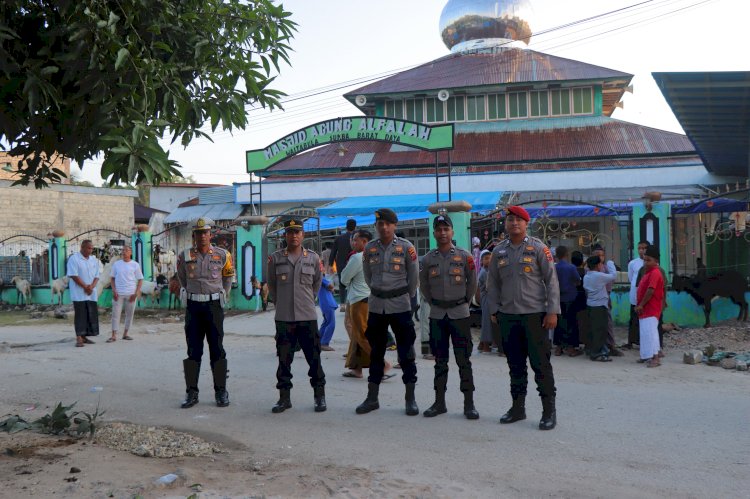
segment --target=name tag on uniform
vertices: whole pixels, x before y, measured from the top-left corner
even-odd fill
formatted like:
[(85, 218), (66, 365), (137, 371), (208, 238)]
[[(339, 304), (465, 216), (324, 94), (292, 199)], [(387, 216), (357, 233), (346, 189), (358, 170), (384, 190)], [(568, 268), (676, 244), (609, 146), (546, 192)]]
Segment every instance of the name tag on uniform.
[(507, 251), (505, 250), (500, 250), (497, 252), (498, 256), (503, 256), (507, 255)]
[(533, 251), (535, 248), (532, 246), (526, 246), (525, 250), (526, 249), (528, 251)]
[(392, 262), (395, 263), (402, 263), (402, 258), (398, 257), (392, 257)]
[(459, 262), (463, 261), (462, 260), (461, 256), (457, 256), (459, 255), (453, 257), (453, 261)]
[(215, 260), (221, 260), (221, 256), (219, 255), (212, 255), (212, 259)]
[(375, 253), (379, 250), (376, 247), (372, 247), (369, 251), (372, 253)]
[(456, 274), (460, 274), (462, 273), (462, 269), (459, 267), (455, 267), (451, 269), (451, 273)]
[(523, 257), (523, 262), (526, 263), (532, 263), (533, 261), (534, 260), (530, 257)]

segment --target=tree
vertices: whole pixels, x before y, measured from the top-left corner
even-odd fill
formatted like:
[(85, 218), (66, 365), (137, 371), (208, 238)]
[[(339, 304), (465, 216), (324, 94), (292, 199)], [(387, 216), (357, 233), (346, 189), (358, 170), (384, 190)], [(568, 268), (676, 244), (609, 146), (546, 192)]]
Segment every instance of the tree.
[(271, 88), (282, 60), (288, 63), (289, 43), (296, 28), (290, 13), (270, 0), (3, 0), (0, 4), (0, 143), (7, 144), (12, 155), (19, 156), (17, 185), (33, 183), (38, 189), (65, 177), (46, 160), (57, 152), (81, 164), (103, 151), (104, 159), (100, 175), (111, 184), (148, 182), (154, 184), (180, 174), (177, 164), (157, 141), (166, 135), (186, 146), (196, 137), (210, 138), (204, 130), (243, 128), (247, 125), (246, 104), (278, 109), (284, 92)]

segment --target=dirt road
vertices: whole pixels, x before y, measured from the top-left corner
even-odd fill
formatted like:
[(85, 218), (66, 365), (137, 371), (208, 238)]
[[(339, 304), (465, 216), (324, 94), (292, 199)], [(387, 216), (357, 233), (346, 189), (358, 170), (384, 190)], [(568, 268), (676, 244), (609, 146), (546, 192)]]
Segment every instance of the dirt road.
[[(542, 408), (532, 383), (527, 403), (528, 420), (505, 426), (496, 422), (509, 405), (506, 359), (486, 354), (473, 357), (479, 421), (464, 420), (455, 364), (451, 363), (448, 398), (449, 413), (433, 419), (403, 415), (403, 386), (398, 376), (382, 384), (379, 411), (360, 416), (353, 412), (366, 393), (366, 381), (343, 378), (343, 330), (337, 328), (337, 351), (323, 353), (327, 382), (328, 412), (314, 414), (306, 364), (300, 355), (294, 362), (293, 409), (276, 416), (269, 411), (277, 399), (271, 314), (229, 319), (225, 344), (229, 359), (231, 407), (215, 408), (207, 361), (201, 374), (201, 404), (189, 410), (178, 409), (184, 389), (181, 364), (185, 349), (180, 324), (141, 320), (134, 331), (135, 341), (105, 344), (106, 334), (84, 348), (74, 348), (71, 325), (47, 324), (0, 327), (0, 414), (18, 414), (30, 420), (50, 411), (53, 404), (78, 402), (77, 409), (92, 412), (100, 401), (104, 422), (123, 421), (149, 427), (168, 427), (218, 444), (223, 451), (210, 457), (143, 458), (86, 440), (40, 436), (34, 433), (0, 434), (0, 497), (185, 497), (197, 492), (199, 497), (741, 497), (750, 491), (748, 444), (750, 375), (714, 367), (683, 365), (681, 352), (670, 351), (661, 368), (648, 369), (637, 363), (635, 351), (606, 365), (568, 356), (553, 358), (558, 394), (558, 428), (546, 433), (536, 429)], [(432, 402), (432, 362), (420, 359), (417, 398), (422, 411)], [(179, 477), (168, 489), (154, 484), (154, 480), (171, 472)], [(81, 468), (81, 473), (70, 474), (70, 467)]]

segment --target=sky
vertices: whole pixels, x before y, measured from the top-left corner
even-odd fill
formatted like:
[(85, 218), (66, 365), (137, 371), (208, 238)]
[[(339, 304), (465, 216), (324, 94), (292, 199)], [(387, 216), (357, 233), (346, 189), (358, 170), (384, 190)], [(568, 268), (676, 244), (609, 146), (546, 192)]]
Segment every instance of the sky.
[[(447, 0), (284, 0), (283, 4), (298, 24), (298, 31), (292, 43), (291, 66), (283, 66), (274, 86), (294, 98), (315, 94), (286, 103), (284, 111), (250, 110), (250, 127), (230, 134), (219, 129), (212, 135), (213, 141), (195, 140), (186, 149), (177, 144), (169, 146), (170, 157), (180, 162), (182, 173), (201, 183), (226, 184), (248, 181), (245, 164), (245, 151), (262, 148), (293, 131), (329, 118), (359, 115), (358, 109), (341, 96), (366, 84), (365, 80), (430, 61), (449, 54), (440, 37), (439, 19)], [(534, 35), (529, 46), (533, 50), (633, 74), (634, 93), (623, 96), (624, 108), (615, 110), (613, 118), (679, 133), (683, 132), (651, 76), (651, 72), (732, 71), (749, 71), (745, 51), (750, 41), (742, 0), (530, 0), (535, 14), (531, 24)], [(101, 160), (93, 160), (84, 164), (83, 172), (74, 166), (71, 173), (98, 186), (102, 182), (99, 172)], [(543, 33), (548, 30), (637, 4), (641, 5), (606, 17)], [(327, 92), (356, 79), (359, 83)]]

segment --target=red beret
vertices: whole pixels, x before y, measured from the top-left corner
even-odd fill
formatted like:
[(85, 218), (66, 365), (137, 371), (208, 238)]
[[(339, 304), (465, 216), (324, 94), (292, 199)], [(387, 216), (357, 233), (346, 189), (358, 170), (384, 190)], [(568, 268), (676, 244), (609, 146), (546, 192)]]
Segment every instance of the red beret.
[(521, 218), (528, 222), (530, 221), (530, 216), (528, 212), (522, 207), (518, 206), (509, 206), (507, 209), (507, 213), (508, 215), (512, 214)]

